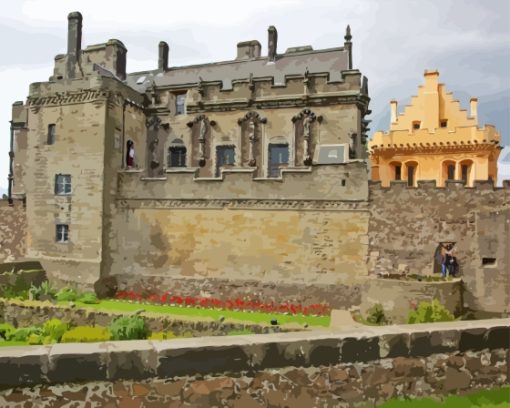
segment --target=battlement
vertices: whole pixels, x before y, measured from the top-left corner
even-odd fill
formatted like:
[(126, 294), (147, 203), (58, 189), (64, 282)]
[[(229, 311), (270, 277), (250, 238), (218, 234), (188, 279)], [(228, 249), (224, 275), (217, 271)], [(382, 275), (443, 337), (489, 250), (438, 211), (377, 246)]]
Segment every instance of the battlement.
[(417, 180), (417, 187), (409, 186), (406, 181), (391, 181), (389, 187), (383, 187), (380, 181), (376, 181), (370, 180), (368, 183), (370, 191), (375, 191), (383, 190), (385, 191), (420, 190), (457, 191), (461, 190), (470, 191), (494, 191), (496, 192), (506, 190), (510, 190), (510, 180), (503, 180), (503, 185), (500, 187), (496, 186), (492, 180), (475, 180), (472, 187), (466, 185), (464, 181), (452, 180), (447, 180), (444, 187), (437, 186), (436, 180)]
[(173, 171), (162, 177), (153, 178), (143, 177), (141, 170), (131, 170), (118, 172), (118, 199), (172, 199), (183, 200), (200, 199), (204, 200), (217, 199), (260, 199), (283, 200), (319, 200), (363, 201), (367, 199), (368, 191), (366, 164), (362, 161), (354, 161), (346, 164), (312, 166), (307, 168), (282, 169), (282, 175), (278, 178), (255, 178), (255, 169), (223, 169), (219, 178), (197, 178), (198, 172), (190, 169), (180, 172)]

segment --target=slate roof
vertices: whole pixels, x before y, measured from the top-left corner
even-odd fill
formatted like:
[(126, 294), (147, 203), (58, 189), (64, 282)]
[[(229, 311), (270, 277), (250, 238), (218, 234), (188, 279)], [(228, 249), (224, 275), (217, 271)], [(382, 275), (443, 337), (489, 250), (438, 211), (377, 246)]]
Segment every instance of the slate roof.
[(153, 70), (133, 73), (127, 75), (126, 83), (134, 89), (143, 93), (147, 88), (152, 86), (152, 80), (157, 87), (162, 86), (195, 85), (202, 77), (202, 81), (223, 81), (223, 89), (231, 89), (231, 80), (246, 79), (253, 73), (253, 78), (274, 77), (274, 84), (285, 84), (285, 75), (303, 75), (307, 67), (310, 74), (317, 73), (329, 73), (329, 81), (334, 82), (342, 80), (341, 71), (348, 70), (348, 51), (342, 47), (319, 50), (311, 50), (279, 54), (275, 62), (270, 62), (266, 56), (248, 60), (236, 60), (179, 67), (171, 67), (163, 73), (157, 70)]

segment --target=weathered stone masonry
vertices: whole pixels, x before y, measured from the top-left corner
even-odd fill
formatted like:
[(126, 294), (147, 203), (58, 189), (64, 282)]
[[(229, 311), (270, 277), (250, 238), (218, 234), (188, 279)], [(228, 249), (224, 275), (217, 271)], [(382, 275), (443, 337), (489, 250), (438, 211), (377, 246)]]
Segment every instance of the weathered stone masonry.
[(509, 384), (510, 352), (510, 319), (499, 319), (473, 322), (460, 322), (410, 326), (377, 327), (339, 333), (292, 333), (265, 335), (206, 338), (155, 342), (145, 341), (115, 342), (77, 345), (69, 344), (0, 350), (0, 383), (5, 388), (0, 393), (2, 406), (15, 406), (20, 403), (49, 405), (54, 402), (89, 401), (105, 406), (130, 403), (136, 406), (180, 406), (187, 403), (193, 406), (227, 406), (231, 407), (264, 406), (310, 407), (315, 406), (347, 406), (379, 402), (397, 396), (427, 396), (454, 392), (461, 393)]

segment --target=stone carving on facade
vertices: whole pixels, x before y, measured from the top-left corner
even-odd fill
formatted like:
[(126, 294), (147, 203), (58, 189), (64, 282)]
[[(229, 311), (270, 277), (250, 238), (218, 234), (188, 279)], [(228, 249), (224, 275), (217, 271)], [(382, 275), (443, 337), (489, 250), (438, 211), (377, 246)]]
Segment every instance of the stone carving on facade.
[(238, 120), (238, 124), (245, 129), (245, 136), (248, 140), (250, 144), (249, 155), (249, 159), (248, 166), (255, 167), (257, 163), (256, 156), (256, 143), (259, 141), (258, 132), (259, 125), (267, 123), (267, 119), (261, 117), (258, 113), (254, 111), (250, 111), (242, 118)]
[[(321, 116), (317, 116), (309, 109), (304, 109), (298, 114), (293, 117), (292, 120), (295, 124), (296, 128), (296, 138), (299, 133), (302, 133), (303, 141), (303, 163), (308, 166), (312, 164), (312, 155), (311, 148), (313, 133), (313, 123), (317, 121), (317, 122), (321, 122), (322, 118)], [(298, 129), (298, 126), (301, 126), (301, 129)]]
[(187, 123), (188, 127), (190, 127), (193, 137), (193, 132), (196, 127), (198, 127), (198, 157), (199, 155), (198, 163), (200, 167), (204, 167), (206, 163), (206, 145), (210, 131), (211, 126), (215, 125), (215, 121), (211, 121), (204, 115), (199, 115), (194, 118), (194, 120)]

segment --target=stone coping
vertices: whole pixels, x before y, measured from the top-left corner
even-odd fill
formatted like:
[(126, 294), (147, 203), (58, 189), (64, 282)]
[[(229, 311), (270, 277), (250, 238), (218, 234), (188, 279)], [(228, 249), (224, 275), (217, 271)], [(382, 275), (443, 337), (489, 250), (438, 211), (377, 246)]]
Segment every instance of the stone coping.
[(163, 378), (181, 376), (252, 372), (256, 370), (289, 367), (302, 367), (376, 361), (383, 358), (404, 357), (425, 357), (439, 353), (473, 351), (488, 349), (508, 349), (510, 342), (510, 318), (473, 321), (462, 321), (430, 324), (371, 327), (336, 332), (331, 330), (309, 333), (303, 332), (180, 339), (161, 341), (133, 341), (73, 344), (73, 343), (38, 346), (0, 348), (0, 386), (4, 388), (49, 383), (80, 381), (108, 381), (120, 379)]

